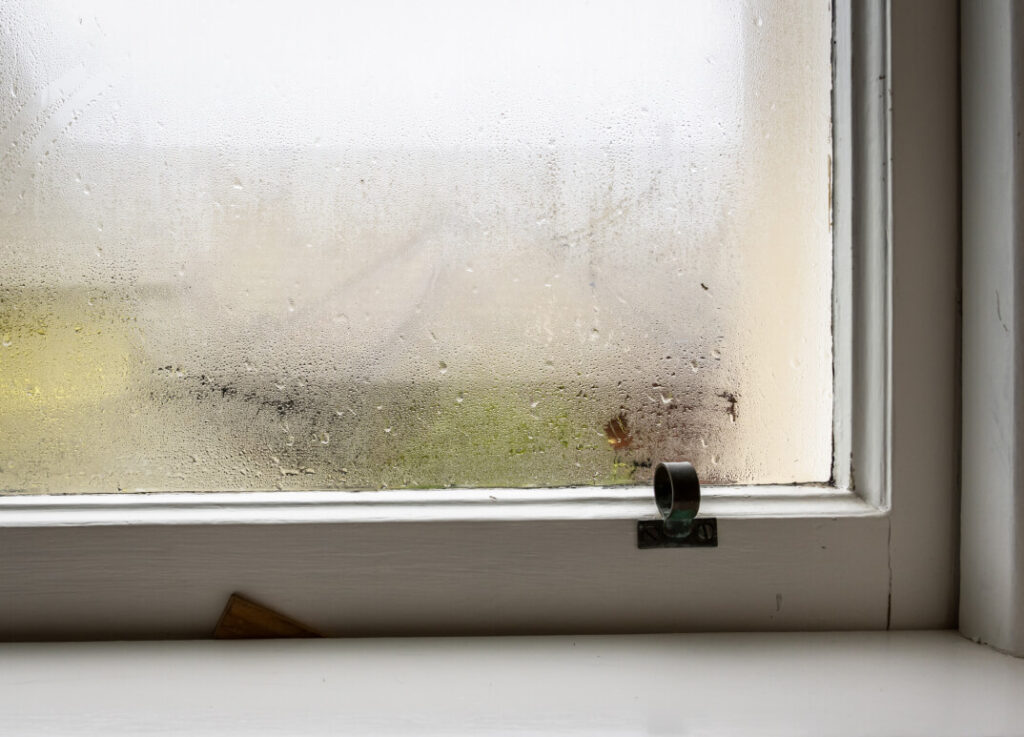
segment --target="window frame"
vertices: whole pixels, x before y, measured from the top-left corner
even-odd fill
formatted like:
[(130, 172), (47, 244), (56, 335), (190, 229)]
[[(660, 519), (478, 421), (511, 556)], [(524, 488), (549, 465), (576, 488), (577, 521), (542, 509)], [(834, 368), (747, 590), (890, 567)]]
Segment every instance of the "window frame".
[(701, 513), (720, 518), (718, 549), (636, 550), (635, 520), (657, 515), (650, 489), (444, 490), (421, 492), (280, 492), (6, 497), (0, 505), (0, 640), (199, 637), (209, 634), (230, 592), (239, 591), (335, 635), (599, 632), (947, 627), (955, 624), (958, 504), (957, 369), (957, 264), (959, 245), (958, 3), (838, 2), (834, 5), (835, 52), (833, 218), (837, 269), (835, 316), (836, 367), (835, 486), (707, 487)]

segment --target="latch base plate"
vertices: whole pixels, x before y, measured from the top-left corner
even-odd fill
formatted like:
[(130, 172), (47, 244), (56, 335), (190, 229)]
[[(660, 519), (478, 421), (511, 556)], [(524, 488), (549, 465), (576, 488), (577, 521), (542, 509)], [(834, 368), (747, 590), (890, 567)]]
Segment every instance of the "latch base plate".
[(692, 547), (709, 548), (718, 547), (717, 518), (699, 518), (693, 521), (688, 533), (680, 535), (671, 533), (666, 529), (664, 519), (641, 520), (637, 521), (637, 545), (639, 549)]

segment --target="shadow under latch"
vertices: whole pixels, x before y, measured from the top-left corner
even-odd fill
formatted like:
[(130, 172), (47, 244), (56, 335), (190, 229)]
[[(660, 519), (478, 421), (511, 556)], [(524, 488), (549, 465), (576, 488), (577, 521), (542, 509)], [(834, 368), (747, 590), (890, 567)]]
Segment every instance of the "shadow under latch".
[(637, 547), (641, 549), (679, 547), (718, 547), (717, 518), (697, 518), (700, 502), (700, 483), (694, 466), (687, 462), (658, 463), (654, 475), (654, 498), (662, 518), (651, 520), (637, 520)]

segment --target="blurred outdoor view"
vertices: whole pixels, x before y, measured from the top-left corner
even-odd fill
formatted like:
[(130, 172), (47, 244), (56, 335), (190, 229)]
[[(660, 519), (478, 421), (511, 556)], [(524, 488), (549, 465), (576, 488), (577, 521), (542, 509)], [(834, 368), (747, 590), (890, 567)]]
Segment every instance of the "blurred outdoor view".
[(174, 2), (5, 0), (0, 7), (0, 493), (602, 485), (646, 482), (658, 460), (692, 460), (706, 483), (825, 482), (831, 471), (832, 400), (830, 174), (830, 2), (826, 0), (479, 2)]

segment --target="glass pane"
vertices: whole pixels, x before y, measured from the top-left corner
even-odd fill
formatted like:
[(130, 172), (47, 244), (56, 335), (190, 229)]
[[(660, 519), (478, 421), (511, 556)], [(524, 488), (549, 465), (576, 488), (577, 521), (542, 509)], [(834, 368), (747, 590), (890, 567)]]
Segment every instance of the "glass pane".
[(827, 481), (831, 464), (830, 3), (826, 1), (614, 2), (135, 2), (5, 0), (0, 15), (0, 490), (18, 492), (584, 485), (645, 482), (659, 460), (690, 459), (711, 484)]

